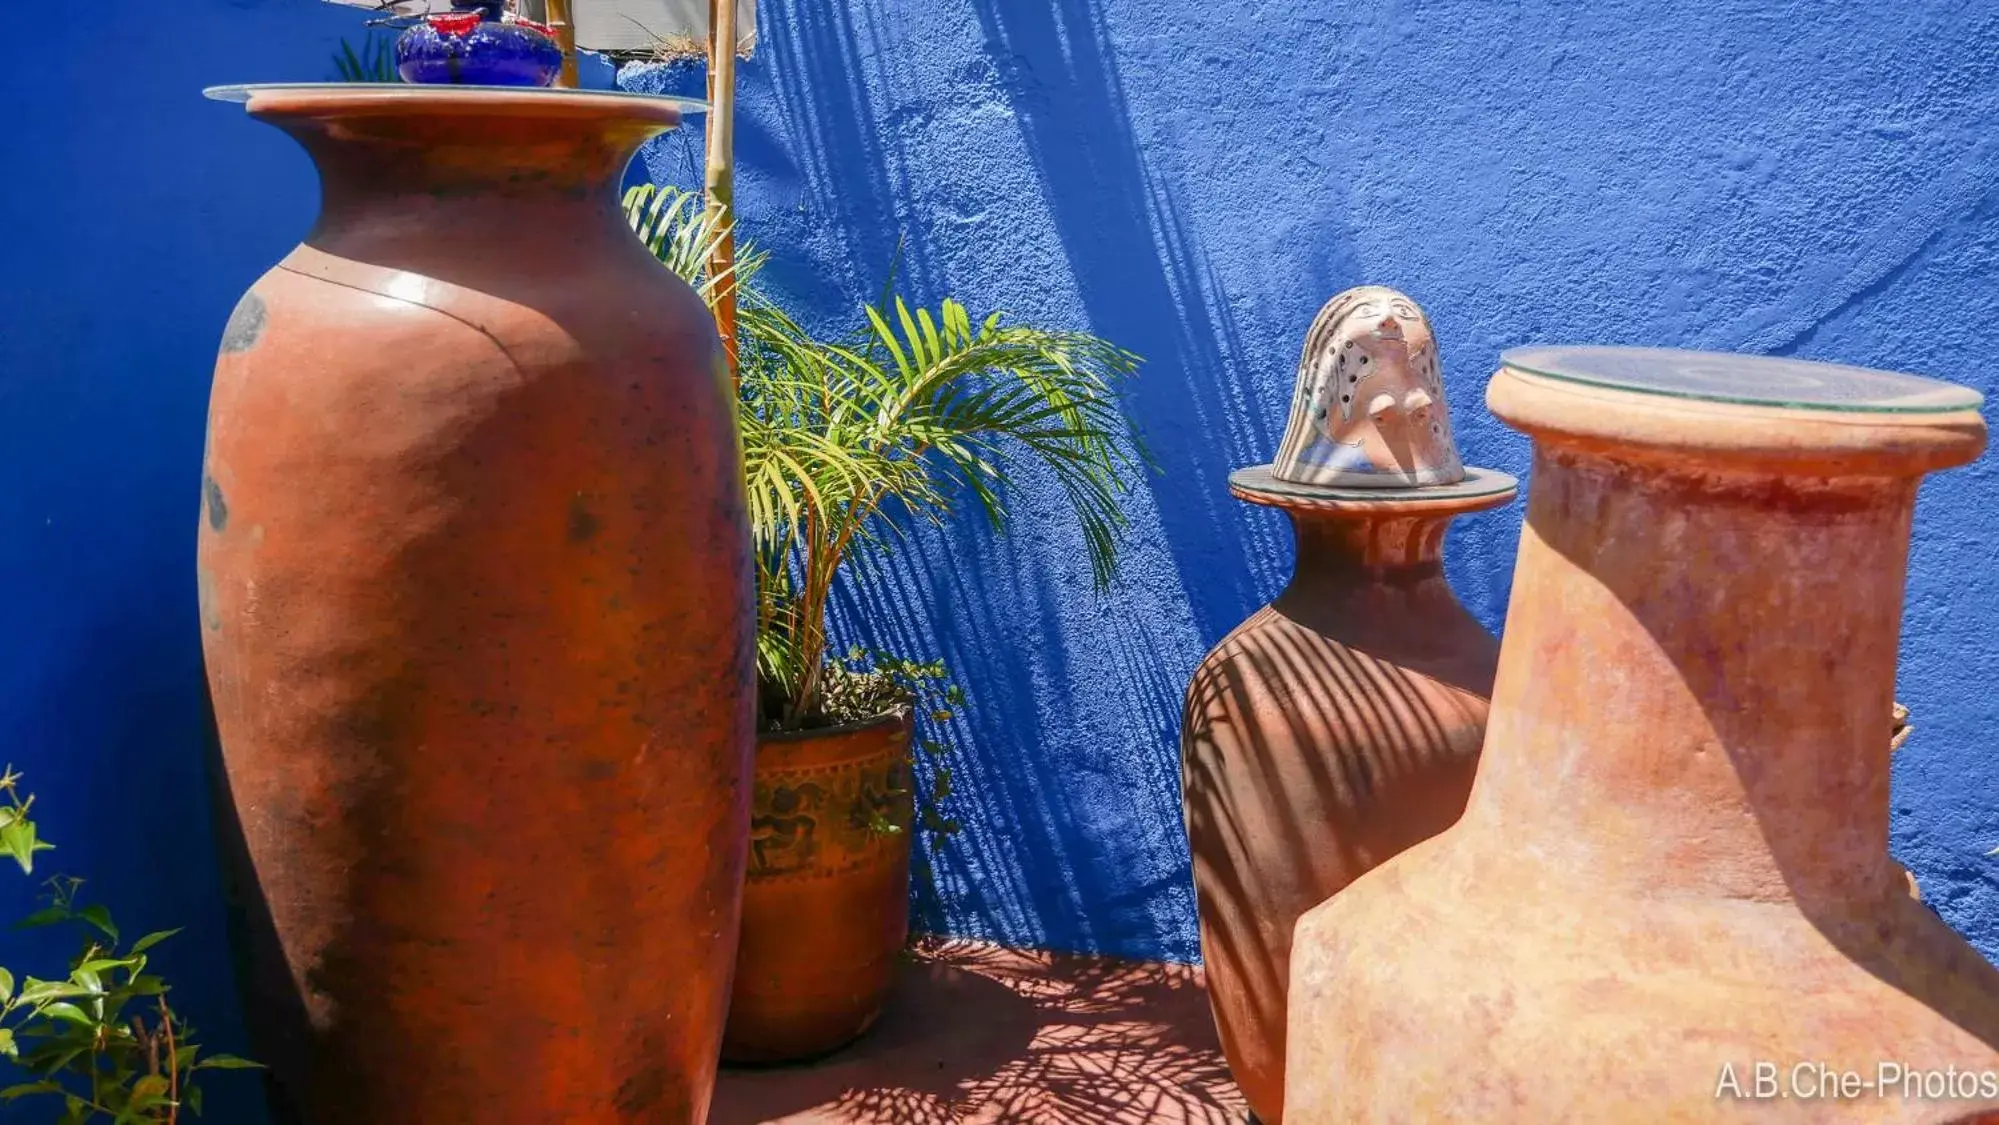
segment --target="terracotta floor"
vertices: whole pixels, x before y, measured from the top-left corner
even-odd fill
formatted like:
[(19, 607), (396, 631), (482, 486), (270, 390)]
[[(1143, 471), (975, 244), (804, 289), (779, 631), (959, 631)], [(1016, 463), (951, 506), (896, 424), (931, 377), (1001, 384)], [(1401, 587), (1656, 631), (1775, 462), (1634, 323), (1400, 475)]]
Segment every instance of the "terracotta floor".
[(1221, 1058), (1198, 969), (1006, 950), (980, 943), (948, 942), (921, 946), (877, 1027), (859, 1043), (813, 1066), (723, 1071), (709, 1125), (987, 1125), (991, 1123), (1059, 1123), (1063, 1125), (1147, 1125), (1173, 1123), (1239, 1125), (1246, 1110)]

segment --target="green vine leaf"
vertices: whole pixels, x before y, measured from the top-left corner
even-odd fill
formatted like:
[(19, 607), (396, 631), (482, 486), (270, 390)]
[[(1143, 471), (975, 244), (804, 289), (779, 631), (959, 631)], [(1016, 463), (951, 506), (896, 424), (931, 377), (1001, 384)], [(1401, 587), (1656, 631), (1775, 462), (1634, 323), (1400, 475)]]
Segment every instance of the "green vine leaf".
[(0, 1101), (10, 1101), (20, 1097), (33, 1095), (62, 1093), (61, 1087), (51, 1082), (39, 1081), (12, 1085), (0, 1090)]
[(62, 1020), (85, 1027), (95, 1028), (96, 1023), (77, 1006), (66, 1001), (57, 1001), (41, 1007), (38, 1014), (50, 1018)]
[[(154, 930), (120, 953), (120, 931), (106, 906), (79, 901), (82, 879), (60, 875), (46, 880), (45, 905), (15, 925), (22, 927), (74, 926), (81, 946), (64, 980), (21, 976), (0, 967), (0, 1015), (14, 1015), (16, 1023), (0, 1029), (0, 1057), (10, 1059), (36, 1079), (0, 1089), (0, 1103), (29, 1097), (57, 1100), (61, 1107), (52, 1119), (64, 1125), (177, 1125), (182, 1107), (198, 1116), (202, 1094), (192, 1077), (197, 1070), (252, 1069), (260, 1064), (231, 1055), (204, 1056), (196, 1035), (166, 1004), (167, 982), (147, 970), (146, 952), (180, 931)], [(29, 811), (34, 799), (18, 793), (20, 777), (9, 768), (0, 777), (0, 850), (13, 857), (24, 873), (32, 873), (34, 855), (53, 846), (39, 839)]]
[(219, 1054), (211, 1056), (192, 1067), (196, 1070), (207, 1069), (235, 1070), (240, 1069), (265, 1069), (262, 1064), (228, 1054)]
[(16, 923), (16, 928), (24, 929), (45, 927), (69, 920), (70, 914), (66, 907), (52, 906), (35, 912)]
[(50, 847), (37, 839), (35, 824), (24, 819), (16, 819), (0, 828), (0, 850), (13, 857), (24, 874), (32, 874), (35, 853)]
[(134, 943), (128, 952), (134, 955), (141, 954), (163, 941), (181, 932), (179, 928), (170, 930), (158, 931), (143, 936)]
[(76, 917), (96, 928), (110, 938), (114, 944), (119, 940), (119, 933), (107, 909), (100, 905), (91, 905), (75, 912)]

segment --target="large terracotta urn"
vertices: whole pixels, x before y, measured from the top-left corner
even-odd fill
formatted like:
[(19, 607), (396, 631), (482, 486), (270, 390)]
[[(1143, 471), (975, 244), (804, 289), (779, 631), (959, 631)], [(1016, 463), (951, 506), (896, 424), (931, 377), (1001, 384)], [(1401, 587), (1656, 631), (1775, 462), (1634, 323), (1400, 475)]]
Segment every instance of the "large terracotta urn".
[(912, 718), (905, 711), (870, 722), (834, 728), (764, 733), (758, 741), (748, 877), (744, 893), (742, 933), (722, 1055), (731, 1063), (766, 1064), (800, 1061), (827, 1054), (861, 1036), (881, 1014), (908, 937), (909, 881), (914, 796), (911, 788)]
[(1187, 692), (1182, 732), (1183, 802), (1191, 848), (1207, 985), (1225, 1057), (1254, 1114), (1270, 1125), (1282, 1120), (1286, 998), (1292, 930), (1297, 918), (1379, 863), (1448, 827), (1462, 812), (1481, 741), (1498, 644), (1456, 599), (1442, 571), (1442, 545), (1454, 516), (1507, 504), (1517, 483), (1503, 474), (1463, 467), (1452, 442), (1429, 324), (1414, 303), (1392, 290), (1364, 286), (1333, 298), (1308, 334), (1290, 426), (1276, 463), (1233, 473), (1230, 490), (1239, 500), (1283, 509), (1292, 522), (1297, 550), (1293, 579), (1280, 595), (1227, 636), (1197, 669)]
[(1529, 503), (1481, 763), (1460, 823), (1367, 875), (1301, 920), (1293, 944), (1287, 1099), (1289, 1125), (1347, 1122), (1977, 1121), (1999, 1119), (1999, 973), (1912, 896), (1888, 853), (1890, 716), (1912, 513), (1921, 476), (1974, 459), (1987, 441), (1977, 393), (1922, 378), (1800, 361), (1646, 349), (1540, 348), (1509, 352), (1487, 395), (1493, 412), (1535, 440)]
[(735, 952), (747, 837), (754, 724), (752, 575), (731, 394), (712, 323), (696, 295), (649, 256), (623, 224), (613, 190), (635, 147), (679, 120), (675, 102), (616, 95), (352, 86), (234, 90), (252, 116), (289, 132), (318, 164), (324, 201), (312, 233), (241, 299), (222, 342), (211, 400), (198, 555), (204, 645), (226, 775), (225, 837), (237, 860), (254, 1056), (269, 1065), (279, 1120), (338, 1125), (682, 1123), (706, 1120)]

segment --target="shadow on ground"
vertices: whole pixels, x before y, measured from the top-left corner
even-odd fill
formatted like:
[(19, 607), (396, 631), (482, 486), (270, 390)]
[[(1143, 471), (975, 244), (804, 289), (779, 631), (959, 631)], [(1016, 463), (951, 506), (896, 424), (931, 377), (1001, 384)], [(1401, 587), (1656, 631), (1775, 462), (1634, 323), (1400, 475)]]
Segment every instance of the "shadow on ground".
[(808, 1067), (725, 1069), (718, 1085), (710, 1125), (969, 1125), (973, 1123), (1088, 1122), (1098, 1125), (1238, 1122), (1245, 1110), (1219, 1051), (1200, 974), (1193, 967), (1012, 950), (977, 942), (926, 940), (917, 947), (878, 1026), (860, 1043)]

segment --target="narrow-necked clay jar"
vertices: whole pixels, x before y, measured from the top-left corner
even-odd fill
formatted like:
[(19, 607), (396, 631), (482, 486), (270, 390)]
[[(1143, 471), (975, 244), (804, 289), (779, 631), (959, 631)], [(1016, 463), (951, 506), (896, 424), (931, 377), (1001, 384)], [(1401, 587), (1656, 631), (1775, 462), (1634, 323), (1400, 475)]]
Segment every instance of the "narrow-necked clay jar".
[(1298, 917), (1383, 860), (1451, 825), (1463, 809), (1483, 731), (1498, 644), (1455, 598), (1442, 570), (1442, 544), (1453, 517), (1506, 504), (1516, 491), (1512, 477), (1462, 466), (1452, 441), (1430, 327), (1413, 302), (1393, 290), (1362, 286), (1329, 301), (1308, 334), (1287, 434), (1276, 464), (1233, 473), (1229, 486), (1237, 499), (1278, 508), (1291, 519), (1297, 547), (1294, 575), (1282, 594), (1228, 635), (1198, 667), (1187, 693), (1182, 735), (1184, 809), (1191, 845), (1207, 982), (1224, 1053), (1248, 1103), (1262, 1121), (1276, 1125), (1282, 1111), (1286, 987), (1293, 925)]
[(224, 828), (236, 878), (255, 1058), (269, 1065), (278, 1120), (345, 1125), (697, 1125), (706, 1119), (734, 960), (747, 845), (754, 710), (754, 596), (733, 400), (712, 321), (695, 293), (652, 258), (625, 226), (614, 189), (635, 148), (680, 120), (680, 106), (663, 99), (585, 93), (356, 85), (239, 89), (252, 116), (286, 130), (316, 161), (324, 191), (318, 225), (243, 297), (223, 337), (211, 399), (198, 558), (203, 639), (225, 767)]
[[(1484, 749), (1466, 814), (1456, 826), (1372, 872), (1299, 922), (1292, 964), (1287, 1103), (1289, 1125), (1406, 1121), (1557, 1122), (1774, 1121), (1973, 1122), (1999, 1108), (1999, 1056), (1999, 972), (1914, 898), (1888, 854), (1890, 715), (1911, 517), (1920, 477), (1976, 458), (1987, 440), (1977, 393), (1927, 379), (1798, 361), (1641, 349), (1547, 349), (1511, 351), (1487, 392), (1494, 413), (1535, 439), (1534, 475)], [(1962, 1097), (1934, 1098), (1930, 1069), (1949, 1078)]]

